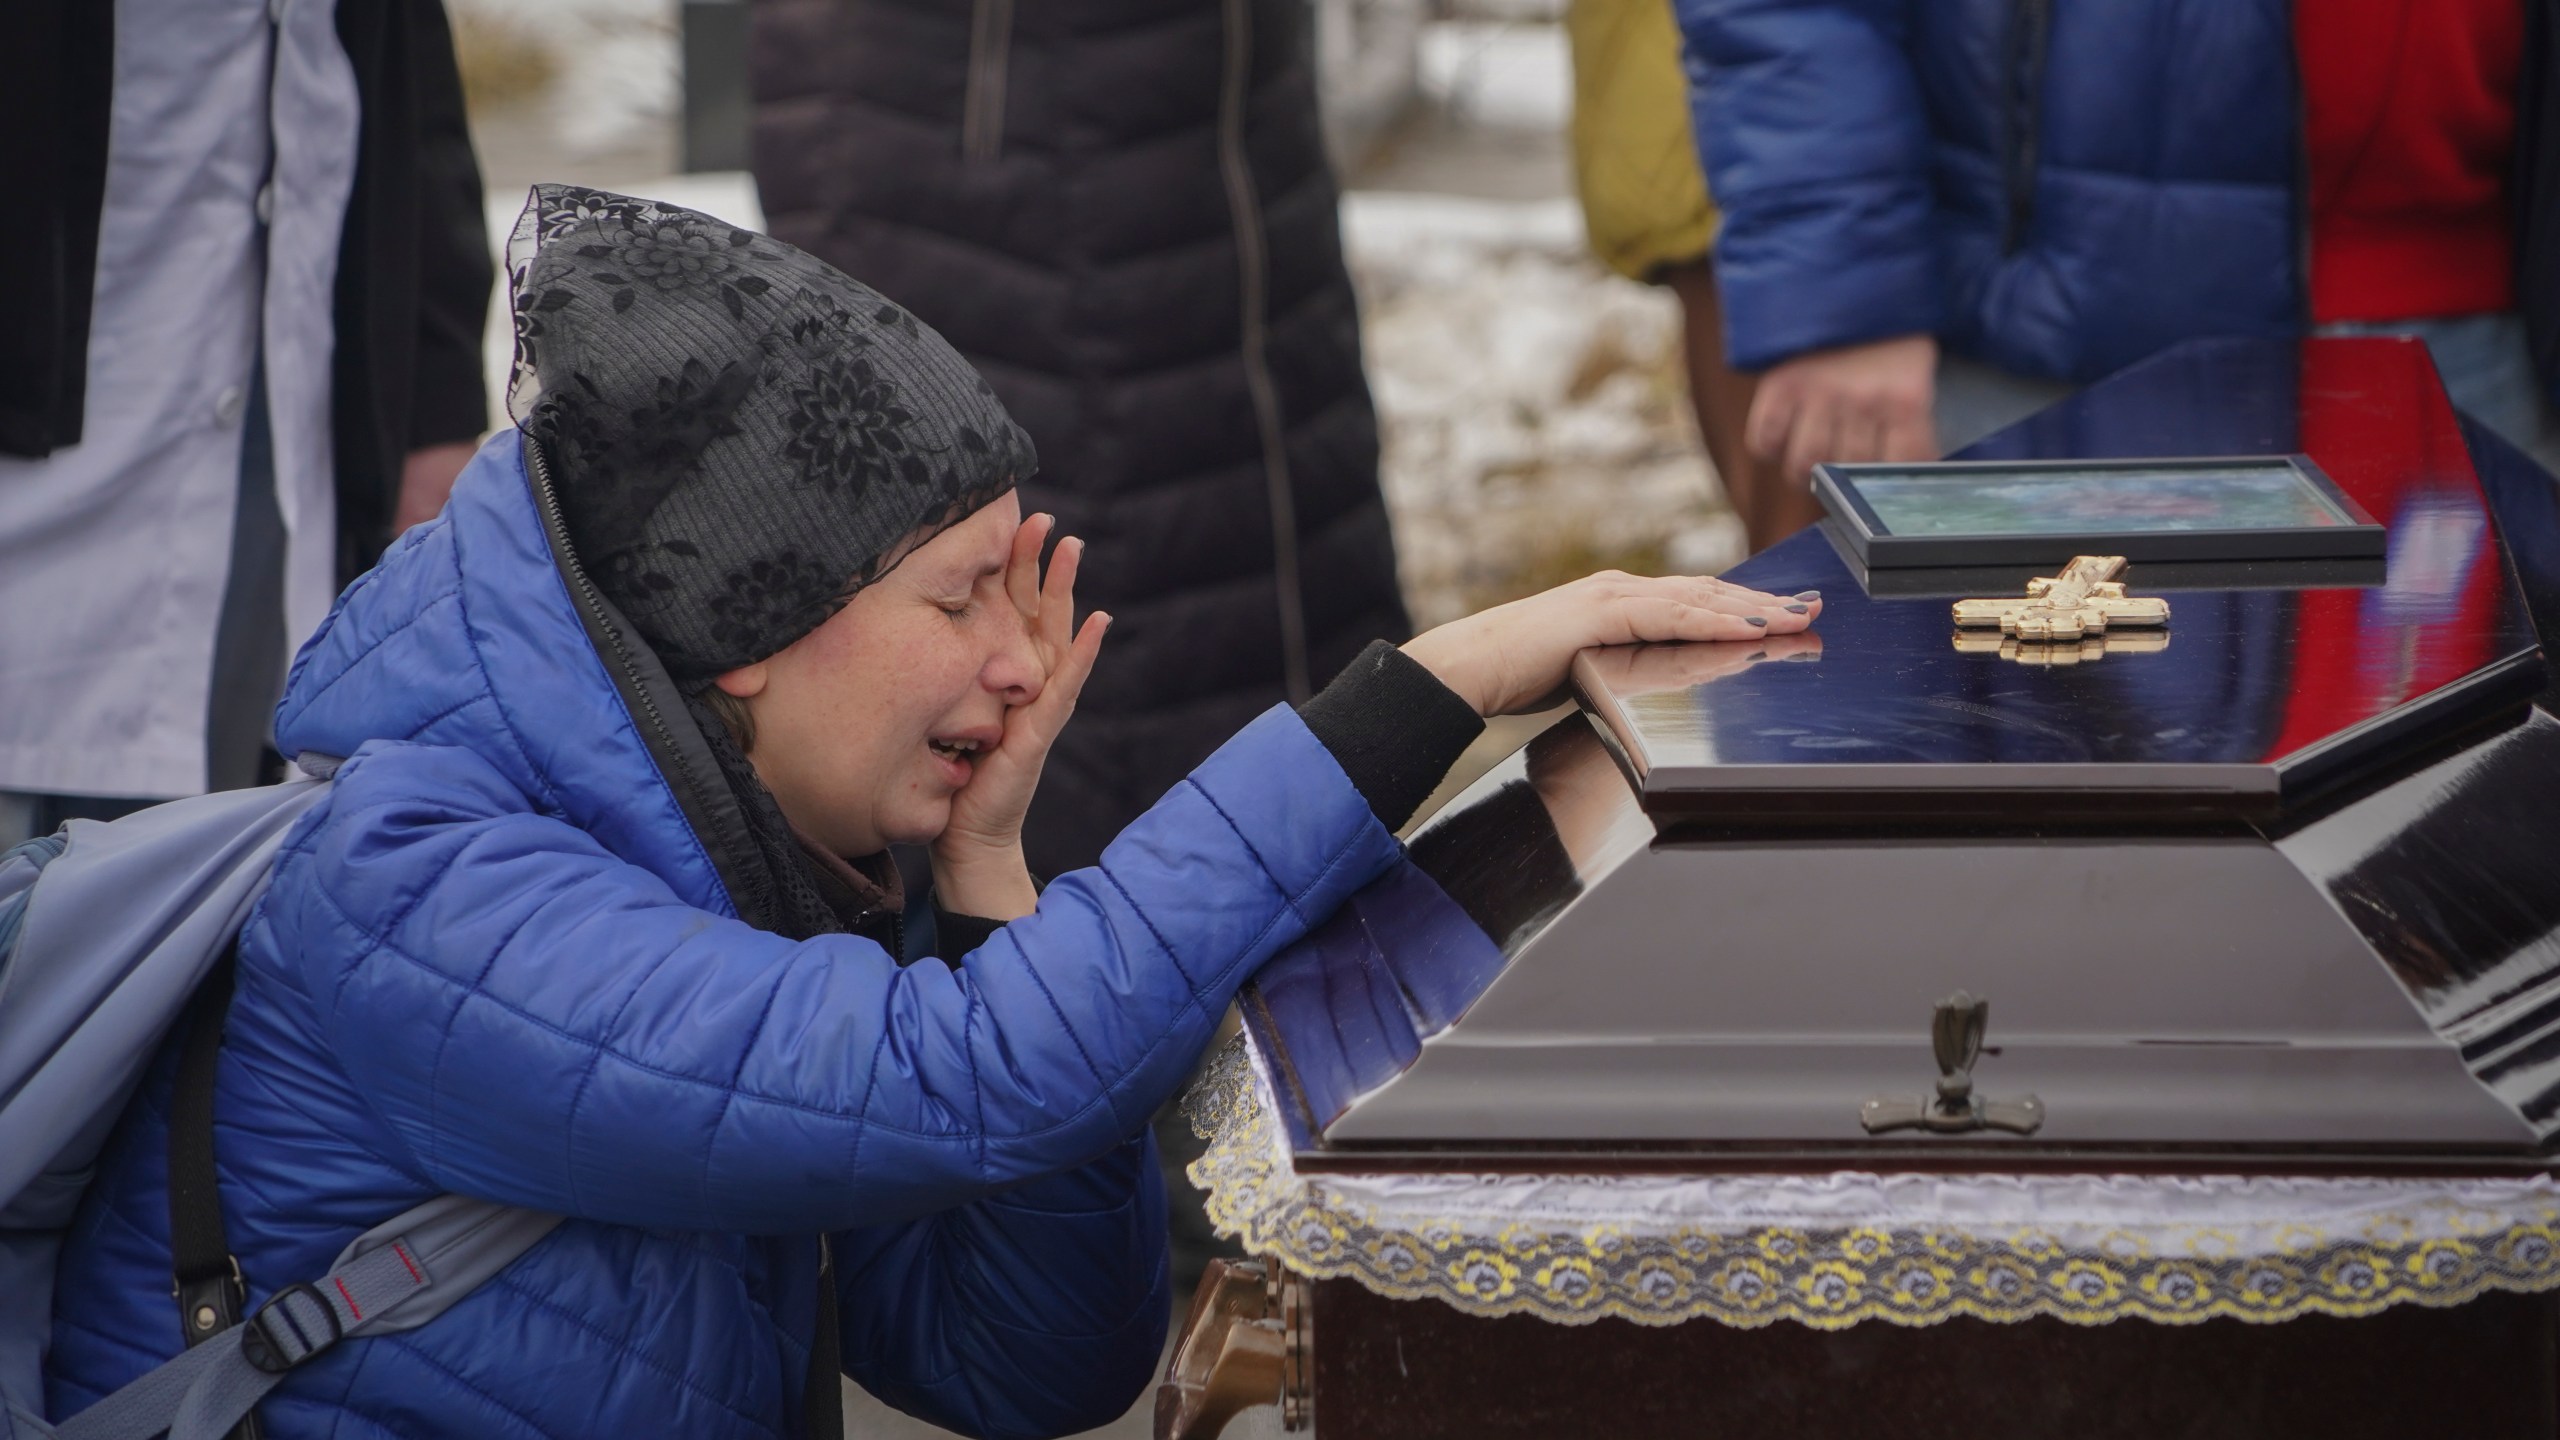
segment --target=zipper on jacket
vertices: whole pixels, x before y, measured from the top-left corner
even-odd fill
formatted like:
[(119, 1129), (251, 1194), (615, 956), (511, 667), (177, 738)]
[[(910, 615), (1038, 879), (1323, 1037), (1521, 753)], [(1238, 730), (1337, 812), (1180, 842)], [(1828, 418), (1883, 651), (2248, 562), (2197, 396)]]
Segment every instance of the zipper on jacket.
[(673, 740), (655, 698), (647, 693), (618, 628), (605, 616), (601, 594), (570, 547), (560, 504), (543, 452), (531, 436), (523, 436), (522, 445), (547, 531), (551, 532), (557, 562), (571, 583), (571, 589), (591, 629), (607, 637), (611, 653), (603, 657), (616, 667), (616, 678), (642, 705), (652, 747), (667, 750), (689, 786), (696, 782), (679, 757), (673, 757)]
[(1277, 393), (1265, 354), (1268, 258), (1253, 176), (1243, 141), (1244, 114), (1251, 77), (1251, 0), (1222, 0), (1225, 39), (1217, 134), (1219, 162), (1227, 193), (1238, 258), (1242, 330), (1240, 352), (1261, 443), (1273, 541), (1273, 559), (1285, 692), (1292, 703), (1303, 703), (1311, 694), (1293, 492), (1285, 449), (1285, 436)]
[(2040, 136), (2042, 91), (2050, 36), (2051, 0), (2015, 0), (2012, 11), (2008, 68), (2011, 86), (2007, 107), (2008, 136), (2006, 186), (2007, 217), (2003, 241), (2003, 254), (2014, 253), (2023, 245), (2032, 218)]
[[(583, 626), (616, 687), (639, 723), (643, 741), (673, 789), (681, 811), (693, 828), (733, 904), (751, 893), (738, 873), (730, 832), (743, 824), (721, 825), (715, 807), (736, 808), (724, 785), (709, 786), (690, 759), (688, 749), (671, 725), (648, 666), (644, 667), (627, 642), (616, 617), (575, 553), (545, 454), (532, 436), (520, 434), (520, 445), (548, 544)], [(748, 922), (768, 929), (770, 917), (747, 915)]]
[(1014, 0), (974, 0), (962, 120), (962, 156), (968, 163), (992, 163), (1001, 155), (1007, 100), (1007, 78)]

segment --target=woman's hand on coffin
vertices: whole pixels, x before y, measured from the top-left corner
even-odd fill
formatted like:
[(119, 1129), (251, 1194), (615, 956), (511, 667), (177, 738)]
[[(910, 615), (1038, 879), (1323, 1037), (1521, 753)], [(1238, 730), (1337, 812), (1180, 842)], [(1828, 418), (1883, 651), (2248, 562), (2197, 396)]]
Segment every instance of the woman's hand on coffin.
[[(1432, 629), (1404, 645), (1403, 650), (1484, 716), (1528, 712), (1545, 706), (1561, 689), (1575, 654), (1595, 646), (1677, 641), (1738, 641), (1765, 648), (1772, 638), (1802, 633), (1821, 612), (1819, 595), (1778, 596), (1705, 577), (1640, 577), (1611, 570)], [(1750, 651), (1735, 651), (1739, 663)]]
[(947, 909), (990, 919), (1011, 920), (1031, 912), (1036, 899), (1021, 853), (1021, 829), (1049, 750), (1071, 716), (1110, 623), (1108, 614), (1090, 614), (1080, 632), (1073, 625), (1073, 591), (1084, 543), (1073, 536), (1059, 541), (1043, 579), (1039, 557), (1055, 521), (1045, 513), (1027, 518), (1016, 531), (1004, 586), (1039, 655), (1043, 678), (1036, 698), (1007, 710), (1001, 742), (978, 758), (970, 780), (953, 796), (949, 827), (931, 844), (937, 887)]
[(1789, 481), (1805, 483), (1815, 463), (1935, 460), (1939, 454), (1932, 411), (1938, 345), (1930, 335), (1909, 335), (1803, 354), (1772, 367), (1760, 377), (1745, 424), (1745, 445), (1761, 461), (1781, 464)]

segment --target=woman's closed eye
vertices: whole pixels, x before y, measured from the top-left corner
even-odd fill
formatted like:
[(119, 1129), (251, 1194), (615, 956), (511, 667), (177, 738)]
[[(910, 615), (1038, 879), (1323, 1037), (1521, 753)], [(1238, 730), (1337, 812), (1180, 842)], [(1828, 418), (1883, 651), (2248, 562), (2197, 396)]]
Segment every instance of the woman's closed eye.
[(981, 577), (968, 590), (932, 597), (932, 603), (956, 622), (965, 622), (977, 613), (982, 607), (999, 603), (1004, 599), (1002, 577), (1000, 573)]

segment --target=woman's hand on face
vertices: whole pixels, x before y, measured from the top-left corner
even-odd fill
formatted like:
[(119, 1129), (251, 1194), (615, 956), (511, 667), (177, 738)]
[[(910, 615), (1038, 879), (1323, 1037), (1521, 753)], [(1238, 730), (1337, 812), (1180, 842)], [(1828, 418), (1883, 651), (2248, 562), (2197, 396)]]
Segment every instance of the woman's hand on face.
[(1042, 677), (1037, 697), (1006, 712), (1001, 743), (979, 756), (970, 780), (954, 795), (948, 826), (931, 848), (945, 908), (992, 919), (1016, 919), (1031, 909), (1028, 877), (1020, 855), (1022, 826), (1048, 752), (1072, 714), (1111, 620), (1097, 611), (1078, 630), (1073, 623), (1073, 590), (1084, 542), (1072, 537), (1060, 540), (1043, 580), (1039, 556), (1055, 521), (1045, 513), (1027, 518), (1016, 531), (1005, 577), (1005, 589), (1037, 655)]
[(1434, 628), (1404, 645), (1402, 649), (1485, 717), (1540, 709), (1561, 690), (1574, 655), (1591, 646), (1667, 641), (1760, 641), (1804, 631), (1821, 612), (1819, 595), (1776, 596), (1705, 577), (1640, 577), (1610, 570)]

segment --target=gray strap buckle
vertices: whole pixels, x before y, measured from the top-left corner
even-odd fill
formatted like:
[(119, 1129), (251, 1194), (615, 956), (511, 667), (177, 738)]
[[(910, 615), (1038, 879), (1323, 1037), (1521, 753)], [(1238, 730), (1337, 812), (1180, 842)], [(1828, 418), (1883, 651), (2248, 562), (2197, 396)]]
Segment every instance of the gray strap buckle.
[(322, 1280), (289, 1285), (269, 1296), (245, 1321), (146, 1373), (54, 1428), (61, 1440), (220, 1440), (290, 1372), (348, 1339), (407, 1330), (429, 1322), (556, 1228), (559, 1217), (446, 1194), (413, 1207), (350, 1243)]
[(276, 1291), (248, 1317), (240, 1343), (243, 1357), (257, 1370), (279, 1376), (334, 1347), (345, 1334), (337, 1309), (309, 1283), (296, 1283)]

